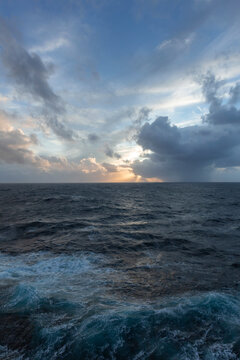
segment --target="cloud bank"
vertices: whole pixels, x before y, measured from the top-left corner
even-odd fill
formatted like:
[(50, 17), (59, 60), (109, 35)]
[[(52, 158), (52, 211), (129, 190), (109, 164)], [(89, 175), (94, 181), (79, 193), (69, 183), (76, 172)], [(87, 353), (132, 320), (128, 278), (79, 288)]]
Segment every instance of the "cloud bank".
[(218, 91), (224, 83), (215, 79), (214, 75), (209, 73), (201, 79), (203, 93), (209, 106), (209, 112), (202, 117), (202, 123), (199, 125), (183, 127), (183, 128), (171, 124), (168, 117), (157, 117), (151, 124), (147, 123), (142, 126), (137, 137), (137, 142), (143, 149), (150, 152), (143, 161), (135, 161), (133, 165), (133, 170), (135, 174), (148, 178), (157, 177), (163, 180), (170, 181), (199, 181), (210, 180), (217, 170), (240, 166), (240, 111), (237, 107), (233, 105), (239, 99), (239, 84), (229, 90), (227, 101), (223, 99), (218, 95)]
[(67, 128), (63, 121), (59, 119), (65, 112), (63, 100), (57, 95), (55, 93), (48, 82), (49, 77), (53, 70), (53, 64), (45, 64), (38, 54), (28, 52), (14, 37), (2, 19), (0, 19), (0, 43), (1, 49), (0, 53), (1, 59), (9, 77), (14, 83), (19, 94), (30, 96), (41, 104), (41, 113), (46, 125), (58, 136), (67, 140), (73, 140), (74, 134), (72, 130)]

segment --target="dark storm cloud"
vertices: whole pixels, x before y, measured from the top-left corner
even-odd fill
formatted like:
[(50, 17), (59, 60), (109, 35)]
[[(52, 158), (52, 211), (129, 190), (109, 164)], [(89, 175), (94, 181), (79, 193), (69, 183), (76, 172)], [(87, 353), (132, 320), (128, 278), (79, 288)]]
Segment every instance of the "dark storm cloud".
[(176, 181), (195, 180), (208, 180), (212, 173), (217, 168), (226, 168), (234, 166), (240, 166), (240, 125), (240, 111), (235, 107), (228, 103), (224, 103), (219, 97), (217, 93), (222, 83), (216, 80), (213, 75), (207, 74), (202, 80), (202, 86), (203, 92), (209, 105), (209, 113), (204, 116), (202, 125), (190, 126), (182, 128), (172, 125), (167, 117), (159, 117), (151, 124), (147, 123), (142, 126), (138, 135), (137, 142), (144, 150), (150, 150), (151, 152), (144, 161), (136, 161), (133, 165), (133, 169), (135, 173), (144, 177), (158, 177), (164, 180)]
[(48, 83), (48, 79), (53, 69), (53, 64), (45, 64), (40, 57), (40, 56), (34, 53), (30, 53), (15, 39), (2, 19), (0, 19), (0, 32), (1, 58), (9, 76), (14, 82), (20, 94), (25, 94), (31, 96), (42, 104), (42, 111), (46, 124), (54, 131), (56, 135), (68, 140), (72, 140), (73, 136), (73, 132), (69, 129), (59, 120), (59, 116), (63, 115), (65, 111), (63, 100), (58, 96), (54, 92)]
[(120, 159), (121, 157), (121, 155), (116, 152), (115, 152), (107, 145), (106, 145), (104, 153), (105, 153), (105, 155), (111, 158), (113, 158)]

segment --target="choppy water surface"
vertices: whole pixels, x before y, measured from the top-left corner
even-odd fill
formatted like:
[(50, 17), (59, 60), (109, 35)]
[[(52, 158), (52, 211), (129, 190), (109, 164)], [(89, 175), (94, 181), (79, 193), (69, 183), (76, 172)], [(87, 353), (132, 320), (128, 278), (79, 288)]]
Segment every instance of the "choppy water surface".
[(160, 359), (164, 360), (173, 359), (240, 359), (240, 184), (101, 184), (53, 185), (0, 185), (0, 359)]

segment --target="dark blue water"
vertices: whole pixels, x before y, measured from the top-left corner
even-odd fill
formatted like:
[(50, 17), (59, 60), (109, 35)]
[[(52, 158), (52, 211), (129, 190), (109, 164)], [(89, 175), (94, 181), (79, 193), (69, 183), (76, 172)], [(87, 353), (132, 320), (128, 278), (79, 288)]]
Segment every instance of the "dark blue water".
[(240, 184), (112, 184), (0, 185), (0, 359), (67, 359), (158, 359), (162, 360), (211, 359), (240, 359)]

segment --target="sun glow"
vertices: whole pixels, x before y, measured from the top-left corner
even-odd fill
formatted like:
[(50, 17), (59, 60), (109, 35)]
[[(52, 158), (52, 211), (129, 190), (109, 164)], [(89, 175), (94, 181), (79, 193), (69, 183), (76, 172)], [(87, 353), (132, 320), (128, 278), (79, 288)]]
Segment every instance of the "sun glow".
[(124, 148), (119, 151), (119, 152), (122, 156), (122, 160), (124, 161), (131, 162), (139, 158), (143, 152), (142, 148), (140, 146), (136, 145), (133, 146), (125, 145)]

